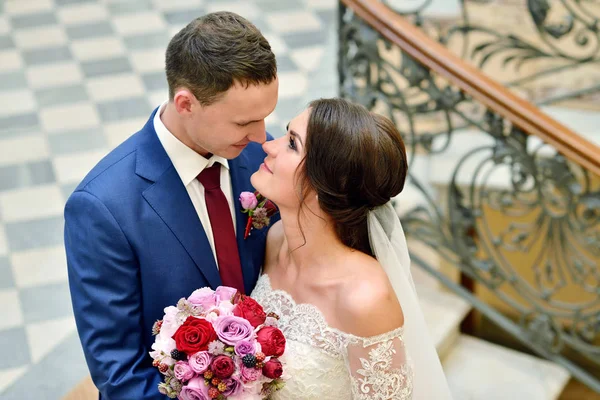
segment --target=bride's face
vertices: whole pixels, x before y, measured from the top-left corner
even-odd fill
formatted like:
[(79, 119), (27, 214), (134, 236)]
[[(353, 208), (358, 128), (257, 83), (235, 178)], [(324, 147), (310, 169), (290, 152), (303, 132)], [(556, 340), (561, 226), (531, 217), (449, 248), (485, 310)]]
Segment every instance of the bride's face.
[(306, 140), (306, 131), (311, 110), (306, 109), (289, 123), (286, 135), (280, 138), (263, 143), (263, 148), (267, 155), (259, 170), (252, 175), (251, 182), (255, 189), (280, 207), (294, 207), (300, 205), (298, 176), (296, 172), (304, 156), (304, 144)]

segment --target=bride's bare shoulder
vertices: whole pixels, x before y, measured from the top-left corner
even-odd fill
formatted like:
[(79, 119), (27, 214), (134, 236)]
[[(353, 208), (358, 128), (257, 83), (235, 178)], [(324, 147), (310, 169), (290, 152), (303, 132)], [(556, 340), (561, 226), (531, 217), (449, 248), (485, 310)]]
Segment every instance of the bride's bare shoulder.
[(404, 320), (402, 309), (386, 274), (377, 260), (361, 253), (352, 258), (347, 267), (352, 272), (340, 292), (338, 306), (339, 318), (342, 330), (360, 337), (370, 337), (391, 331), (399, 327), (403, 326)]

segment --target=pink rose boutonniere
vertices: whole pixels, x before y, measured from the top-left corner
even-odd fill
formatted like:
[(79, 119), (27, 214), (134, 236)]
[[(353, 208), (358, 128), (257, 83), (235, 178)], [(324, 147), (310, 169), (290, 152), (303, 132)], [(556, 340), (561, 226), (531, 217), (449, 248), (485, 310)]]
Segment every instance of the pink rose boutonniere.
[(248, 219), (244, 235), (244, 240), (248, 237), (252, 228), (258, 229), (262, 229), (270, 224), (270, 217), (277, 212), (277, 208), (274, 203), (267, 199), (258, 192), (253, 192), (255, 193), (245, 191), (241, 193), (239, 198), (242, 208), (242, 212), (248, 214)]

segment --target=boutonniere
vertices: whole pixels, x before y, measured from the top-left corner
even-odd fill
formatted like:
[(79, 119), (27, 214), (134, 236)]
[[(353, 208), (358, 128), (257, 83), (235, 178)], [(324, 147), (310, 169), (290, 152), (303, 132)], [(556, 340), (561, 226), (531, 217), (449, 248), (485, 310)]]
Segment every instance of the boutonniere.
[(274, 203), (267, 199), (258, 192), (253, 192), (255, 193), (245, 191), (241, 193), (239, 198), (242, 208), (242, 212), (248, 214), (248, 219), (244, 234), (244, 240), (248, 237), (252, 228), (258, 229), (262, 229), (270, 224), (270, 217), (277, 212), (277, 208)]

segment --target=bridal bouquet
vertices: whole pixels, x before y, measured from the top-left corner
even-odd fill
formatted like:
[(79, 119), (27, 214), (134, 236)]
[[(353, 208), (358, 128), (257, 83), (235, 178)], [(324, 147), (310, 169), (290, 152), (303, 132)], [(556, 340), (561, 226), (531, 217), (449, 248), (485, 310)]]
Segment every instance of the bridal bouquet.
[(266, 315), (261, 305), (251, 298), (240, 294), (233, 288), (221, 286), (215, 290), (204, 288), (196, 290), (187, 299), (181, 298), (176, 306), (166, 307), (163, 319), (156, 322), (153, 328), (155, 340), (150, 353), (153, 363), (164, 376), (164, 382), (159, 384), (158, 390), (169, 397), (187, 400), (216, 400), (268, 399), (272, 393), (284, 386), (282, 358), (285, 350), (286, 339), (277, 327), (278, 316), (272, 313)]

